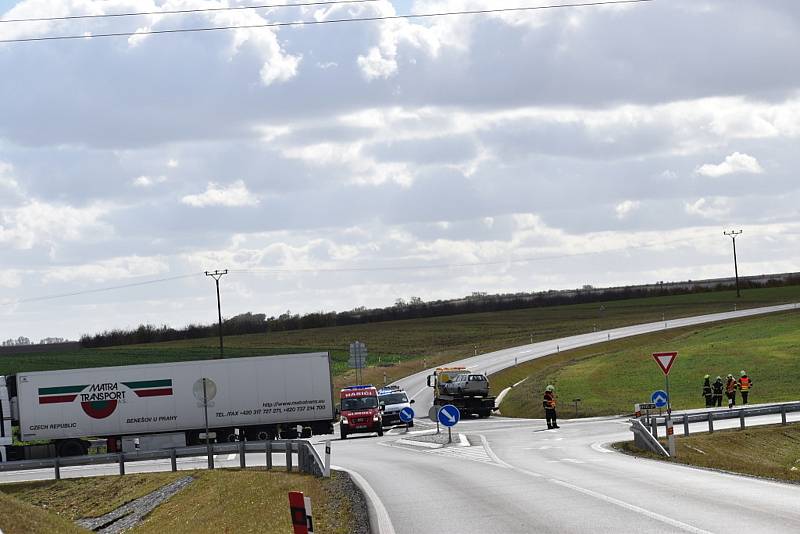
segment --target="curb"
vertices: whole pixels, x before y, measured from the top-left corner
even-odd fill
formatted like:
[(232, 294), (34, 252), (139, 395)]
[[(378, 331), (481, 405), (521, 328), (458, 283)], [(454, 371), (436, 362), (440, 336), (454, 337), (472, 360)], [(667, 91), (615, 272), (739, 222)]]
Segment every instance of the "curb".
[(364, 477), (357, 472), (353, 470), (332, 464), (331, 468), (348, 473), (353, 481), (362, 492), (366, 500), (368, 507), (370, 531), (374, 534), (396, 534), (393, 525), (385, 507), (377, 494)]

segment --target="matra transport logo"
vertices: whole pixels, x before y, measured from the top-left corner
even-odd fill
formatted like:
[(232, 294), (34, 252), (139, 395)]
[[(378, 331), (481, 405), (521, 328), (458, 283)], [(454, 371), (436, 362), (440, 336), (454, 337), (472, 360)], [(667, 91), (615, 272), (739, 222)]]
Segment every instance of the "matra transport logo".
[(95, 384), (39, 388), (39, 404), (71, 403), (79, 398), (81, 407), (86, 414), (95, 419), (102, 419), (111, 415), (115, 410), (119, 402), (125, 402), (126, 392), (133, 391), (137, 397), (171, 396), (173, 392), (171, 379), (155, 380), (119, 383), (115, 382)]

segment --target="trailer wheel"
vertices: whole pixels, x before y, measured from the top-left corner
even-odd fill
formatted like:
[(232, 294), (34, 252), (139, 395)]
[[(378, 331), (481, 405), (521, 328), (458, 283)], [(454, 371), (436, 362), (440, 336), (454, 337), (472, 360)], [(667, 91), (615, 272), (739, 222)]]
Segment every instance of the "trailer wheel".
[(82, 441), (77, 439), (69, 439), (60, 442), (57, 448), (59, 457), (80, 456), (87, 454), (88, 450)]

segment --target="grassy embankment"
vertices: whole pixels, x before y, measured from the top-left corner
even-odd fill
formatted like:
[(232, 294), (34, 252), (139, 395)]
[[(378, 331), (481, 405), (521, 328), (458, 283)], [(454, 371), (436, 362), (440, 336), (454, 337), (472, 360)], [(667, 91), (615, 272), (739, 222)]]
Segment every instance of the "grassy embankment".
[(699, 408), (705, 406), (701, 391), (704, 375), (721, 376), (731, 373), (738, 377), (739, 371), (745, 368), (755, 383), (749, 400), (756, 403), (797, 400), (800, 395), (797, 382), (800, 377), (800, 310), (778, 314), (665, 331), (610, 342), (570, 351), (517, 366), (489, 377), (496, 391), (529, 376), (526, 381), (509, 392), (502, 404), (501, 411), (505, 416), (543, 418), (541, 402), (544, 387), (548, 384), (555, 384), (562, 418), (575, 416), (571, 400), (581, 397), (580, 416), (589, 416), (630, 413), (635, 402), (648, 402), (651, 392), (664, 387), (663, 375), (651, 357), (652, 352), (674, 350), (680, 352), (669, 377), (673, 409)]
[(200, 533), (232, 532), (285, 533), (292, 530), (288, 508), (287, 491), (302, 491), (313, 500), (315, 522), (320, 532), (346, 534), (352, 530), (353, 514), (358, 513), (348, 493), (341, 489), (346, 486), (341, 474), (334, 472), (332, 479), (320, 479), (312, 476), (259, 470), (225, 470), (101, 477), (9, 484), (0, 485), (0, 501), (3, 511), (0, 515), (0, 528), (7, 534), (21, 533), (30, 534), (57, 532), (88, 532), (74, 526), (71, 521), (84, 517), (94, 517), (108, 513), (120, 505), (146, 494), (180, 477), (190, 474), (196, 478), (191, 485), (154, 510), (140, 525), (133, 529), (133, 533), (187, 532)]
[[(366, 382), (383, 383), (384, 372), (390, 382), (429, 366), (444, 363), (472, 355), (476, 347), (482, 353), (548, 339), (651, 321), (732, 310), (735, 304), (741, 309), (800, 300), (800, 286), (746, 290), (738, 300), (734, 291), (727, 291), (607, 302), (432, 318), (228, 337), (224, 340), (227, 357), (310, 351), (329, 351), (333, 359), (336, 386), (353, 381), (353, 372), (347, 368), (349, 342), (360, 340), (367, 343), (370, 354), (369, 367), (364, 374)], [(26, 371), (151, 363), (212, 358), (218, 354), (218, 338), (82, 350), (66, 353), (25, 354), (0, 356), (0, 374)]]
[(666, 458), (636, 449), (631, 441), (614, 445), (624, 451), (635, 455), (690, 465), (794, 482), (800, 482), (800, 423), (786, 426), (774, 426), (751, 428), (744, 430), (730, 430), (676, 437), (677, 459)]

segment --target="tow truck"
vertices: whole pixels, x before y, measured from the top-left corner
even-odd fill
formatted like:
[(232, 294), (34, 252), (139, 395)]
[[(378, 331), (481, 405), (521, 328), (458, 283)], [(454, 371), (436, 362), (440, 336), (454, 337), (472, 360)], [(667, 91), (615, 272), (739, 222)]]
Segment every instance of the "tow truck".
[(391, 386), (386, 386), (378, 390), (378, 394), (379, 404), (382, 411), (383, 426), (386, 427), (403, 424), (409, 428), (413, 427), (413, 421), (407, 423), (403, 423), (400, 418), (400, 411), (404, 408), (408, 407), (416, 401), (409, 400), (406, 392), (398, 386), (393, 385)]
[(476, 375), (467, 368), (462, 366), (436, 368), (433, 373), (427, 377), (427, 386), (434, 388), (434, 406), (442, 406), (450, 404), (458, 408), (462, 414), (467, 415), (475, 414), (482, 418), (490, 416), (495, 407), (495, 397), (488, 394), (488, 380), (485, 387), (480, 391), (475, 391), (452, 388), (448, 386), (460, 375)]
[(354, 385), (343, 388), (340, 393), (340, 427), (341, 439), (346, 439), (348, 435), (355, 433), (367, 433), (376, 432), (379, 436), (383, 436), (382, 416), (378, 400), (378, 390), (372, 385)]

